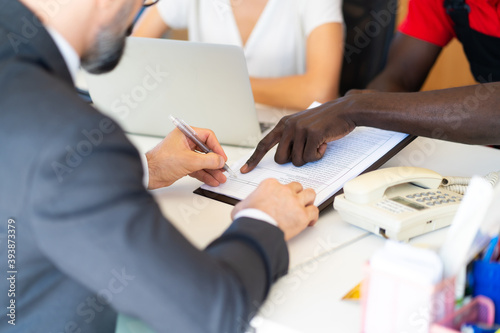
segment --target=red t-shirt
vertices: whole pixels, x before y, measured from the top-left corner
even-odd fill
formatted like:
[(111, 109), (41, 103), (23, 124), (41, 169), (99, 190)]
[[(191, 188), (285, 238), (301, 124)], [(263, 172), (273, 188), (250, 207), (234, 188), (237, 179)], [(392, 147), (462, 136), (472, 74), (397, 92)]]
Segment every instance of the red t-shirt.
[[(441, 47), (445, 46), (455, 36), (454, 24), (450, 17), (448, 16), (444, 7), (444, 0), (410, 0), (409, 5), (408, 14), (404, 21), (399, 27), (399, 31), (410, 36), (426, 41)], [(465, 2), (470, 6), (469, 23), (471, 28), (481, 33), (491, 36), (500, 38), (500, 0), (466, 0)]]

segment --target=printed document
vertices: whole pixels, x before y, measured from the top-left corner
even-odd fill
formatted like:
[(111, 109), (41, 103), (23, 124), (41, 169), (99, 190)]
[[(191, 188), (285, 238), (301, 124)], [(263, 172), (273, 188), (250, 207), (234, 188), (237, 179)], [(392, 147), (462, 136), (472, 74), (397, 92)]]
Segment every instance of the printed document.
[(286, 184), (295, 181), (301, 183), (304, 188), (313, 188), (317, 194), (315, 205), (319, 206), (342, 188), (344, 183), (360, 174), (384, 156), (399, 143), (408, 136), (407, 134), (365, 127), (358, 127), (348, 135), (341, 139), (329, 143), (326, 152), (321, 160), (304, 165), (300, 167), (296, 167), (291, 163), (280, 165), (274, 161), (276, 147), (270, 150), (254, 170), (246, 174), (241, 174), (239, 170), (251, 155), (246, 156), (230, 167), (237, 173), (237, 178), (229, 177), (226, 183), (214, 188), (203, 184), (202, 189), (236, 199), (241, 200), (247, 197), (264, 180), (268, 178), (275, 178), (282, 183)]

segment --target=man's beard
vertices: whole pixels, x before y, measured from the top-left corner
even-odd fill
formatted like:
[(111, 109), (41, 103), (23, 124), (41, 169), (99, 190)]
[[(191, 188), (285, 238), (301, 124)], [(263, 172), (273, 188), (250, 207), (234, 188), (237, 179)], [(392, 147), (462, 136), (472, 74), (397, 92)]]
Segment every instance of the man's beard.
[(116, 29), (119, 27), (127, 20), (130, 14), (130, 6), (125, 6), (117, 16), (113, 23), (101, 29), (98, 33), (95, 41), (90, 50), (89, 50), (81, 57), (81, 66), (90, 73), (95, 74), (101, 74), (109, 72), (117, 66), (124, 52), (126, 37), (130, 35), (132, 31), (133, 25), (129, 26), (126, 31), (120, 31), (121, 29)]

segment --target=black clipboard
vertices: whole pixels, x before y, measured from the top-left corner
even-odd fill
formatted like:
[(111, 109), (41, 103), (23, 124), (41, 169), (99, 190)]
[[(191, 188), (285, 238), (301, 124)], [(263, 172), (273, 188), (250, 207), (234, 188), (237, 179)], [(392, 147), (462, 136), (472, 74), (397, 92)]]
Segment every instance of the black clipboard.
[[(359, 174), (363, 174), (370, 171), (376, 170), (394, 156), (415, 139), (418, 137), (416, 136), (409, 135), (402, 140), (389, 151), (362, 172)], [(194, 193), (214, 200), (232, 205), (236, 205), (240, 200), (222, 194), (216, 193), (212, 191), (203, 189), (200, 187), (193, 191)], [(321, 211), (332, 204), (336, 196), (343, 193), (343, 188), (342, 188), (331, 196), (318, 206), (319, 210)]]

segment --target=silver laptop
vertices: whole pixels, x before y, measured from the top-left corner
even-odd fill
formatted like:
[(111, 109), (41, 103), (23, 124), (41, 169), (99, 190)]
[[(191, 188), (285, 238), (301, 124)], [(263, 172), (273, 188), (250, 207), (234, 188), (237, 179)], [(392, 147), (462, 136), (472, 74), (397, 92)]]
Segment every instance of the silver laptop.
[(125, 52), (119, 65), (111, 73), (102, 75), (85, 75), (90, 95), (97, 108), (117, 121), (129, 133), (163, 137), (174, 128), (169, 115), (180, 118), (192, 126), (212, 129), (221, 143), (230, 145), (254, 147), (262, 137), (252, 93), (244, 55), (242, 49), (236, 46), (188, 42), (161, 39), (139, 38), (129, 37)]

